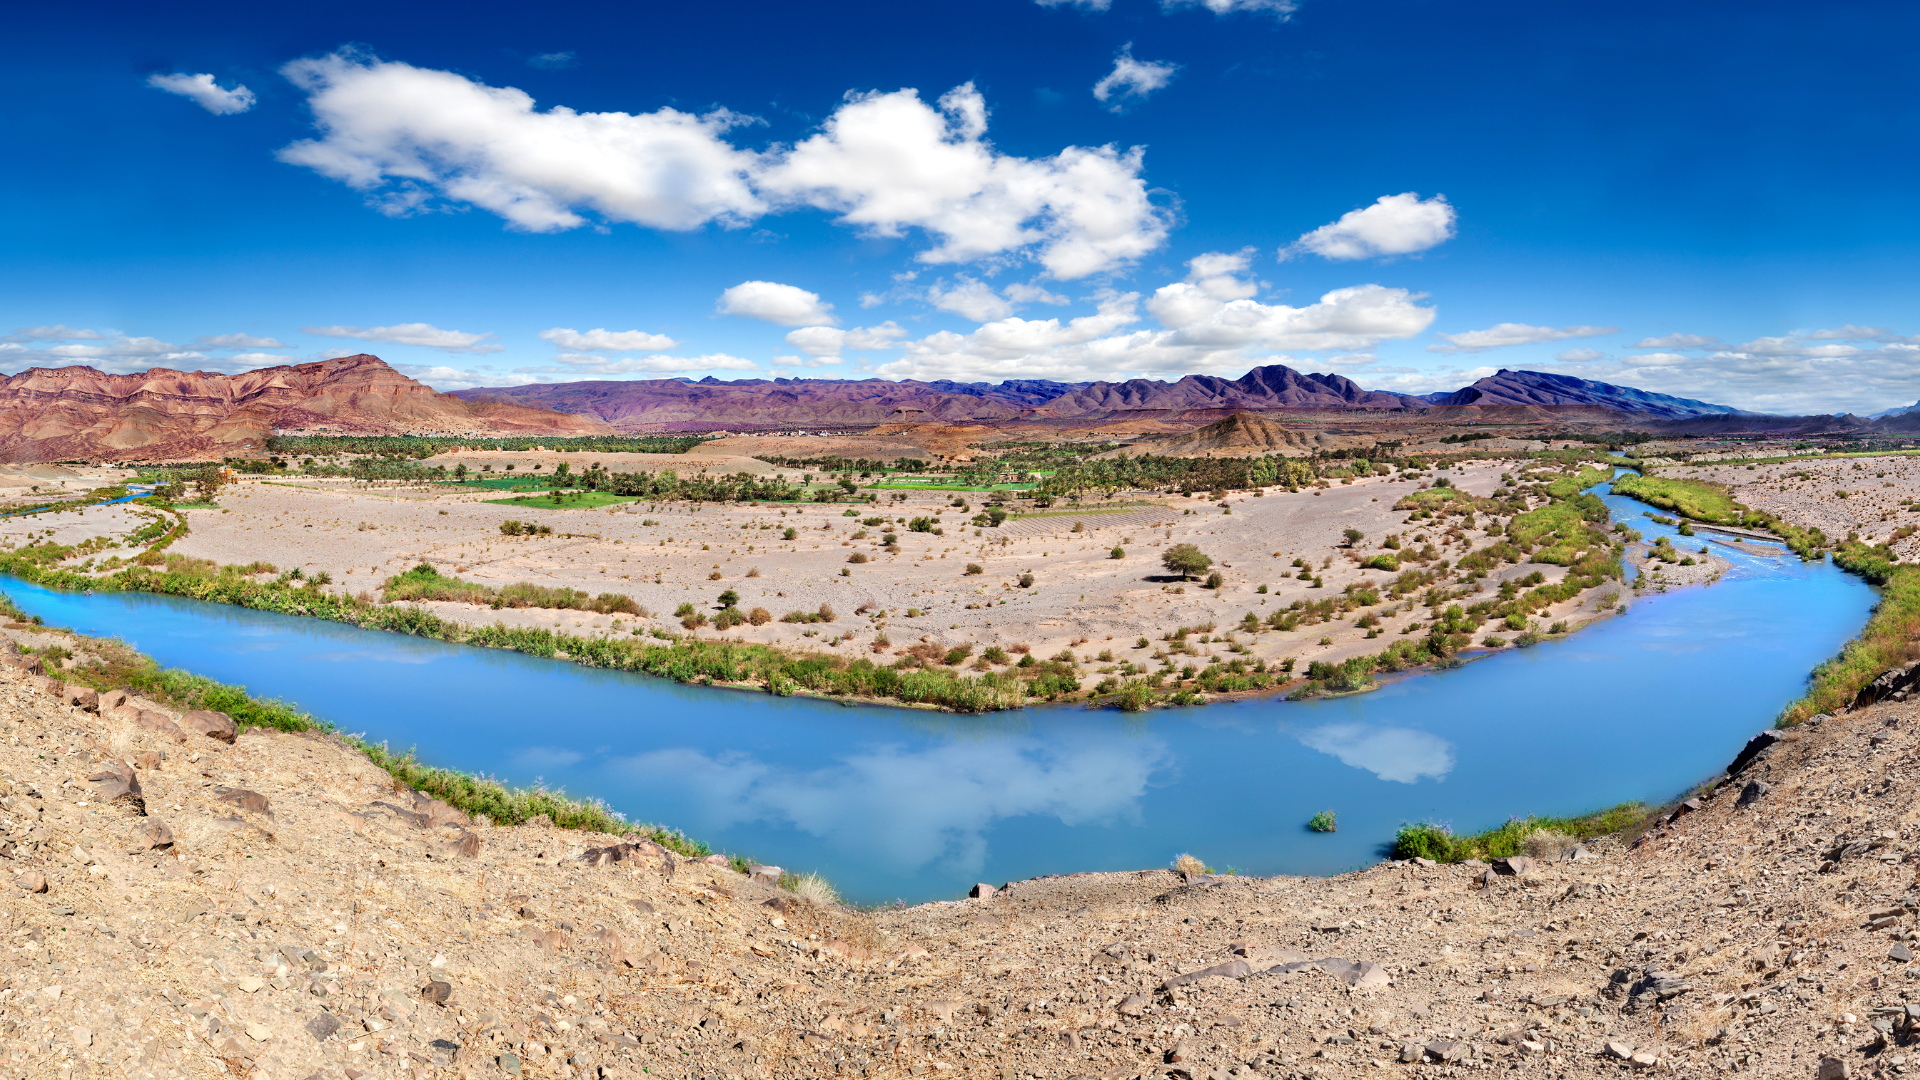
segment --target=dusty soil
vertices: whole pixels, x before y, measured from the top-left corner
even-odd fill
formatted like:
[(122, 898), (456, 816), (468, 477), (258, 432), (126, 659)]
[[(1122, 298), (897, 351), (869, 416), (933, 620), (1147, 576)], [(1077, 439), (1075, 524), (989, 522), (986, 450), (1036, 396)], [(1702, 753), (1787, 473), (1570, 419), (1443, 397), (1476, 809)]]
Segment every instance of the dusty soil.
[[(1899, 526), (1920, 526), (1920, 509), (1911, 504), (1920, 493), (1920, 457), (1891, 456), (1829, 460), (1810, 459), (1786, 463), (1748, 465), (1676, 466), (1660, 469), (1660, 475), (1726, 484), (1735, 500), (1754, 509), (1767, 510), (1797, 524), (1821, 528), (1829, 537), (1843, 537), (1854, 530), (1870, 542), (1884, 542)], [(1920, 537), (1897, 542), (1894, 549), (1904, 561), (1920, 557)]]
[(1383, 1066), (1431, 1076), (1492, 1067), (1531, 1077), (1613, 1076), (1637, 1064), (1684, 1076), (1810, 1077), (1824, 1054), (1867, 1076), (1901, 1072), (1913, 1050), (1903, 1005), (1913, 992), (1920, 824), (1911, 789), (1920, 767), (1920, 708), (1889, 703), (1795, 729), (1736, 778), (1630, 846), (1616, 838), (1503, 875), (1478, 867), (1389, 863), (1332, 878), (1224, 878), (1150, 870), (1021, 881), (986, 898), (867, 913), (801, 901), (758, 880), (642, 845), (603, 855), (618, 839), (530, 826), (496, 828), (405, 792), (356, 752), (326, 737), (246, 731), (231, 745), (176, 726), (187, 719), (136, 699), (103, 715), (70, 705), (52, 682), (0, 665), (0, 948), (0, 1056), (11, 1075), (81, 1077), (546, 1077), (565, 1078), (873, 1076), (1262, 1078), (1375, 1075)]
[[(191, 533), (170, 550), (227, 563), (265, 562), (333, 574), (336, 589), (358, 593), (425, 558), (443, 572), (498, 587), (520, 581), (629, 595), (652, 616), (639, 621), (579, 613), (434, 603), (437, 614), (460, 621), (632, 633), (643, 627), (680, 629), (673, 611), (684, 601), (710, 613), (721, 590), (735, 590), (743, 610), (763, 606), (776, 621), (729, 631), (729, 638), (799, 648), (869, 650), (880, 633), (899, 651), (916, 642), (1027, 645), (1043, 655), (1083, 645), (1145, 662), (1137, 639), (1157, 640), (1174, 627), (1213, 624), (1223, 635), (1249, 611), (1263, 618), (1276, 607), (1333, 596), (1352, 583), (1384, 583), (1394, 575), (1360, 566), (1393, 533), (1451, 560), (1491, 541), (1483, 527), (1455, 535), (1421, 527), (1392, 505), (1417, 487), (1414, 481), (1372, 478), (1313, 491), (1234, 495), (1224, 506), (1204, 499), (1155, 499), (1054, 511), (981, 530), (966, 523), (984, 506), (956, 509), (951, 492), (890, 492), (882, 507), (857, 511), (889, 522), (868, 527), (839, 506), (632, 504), (595, 510), (542, 510), (483, 502), (487, 496), (280, 481), (242, 481), (223, 492), (221, 510), (191, 510)], [(1288, 631), (1238, 635), (1252, 657), (1304, 663), (1378, 652), (1402, 633), (1423, 632), (1428, 613), (1412, 601), (1370, 609), (1383, 620), (1374, 639), (1354, 616)], [(1158, 561), (1166, 545), (1192, 542), (1215, 559), (1227, 581), (1217, 592), (1167, 573)], [(1583, 622), (1595, 615), (1603, 588), (1541, 613), (1542, 622)], [(1462, 488), (1485, 495), (1499, 485), (1502, 465), (1468, 466), (1452, 474)], [(1551, 582), (1565, 574), (1563, 567), (1504, 564), (1482, 587), (1539, 571)], [(549, 525), (553, 536), (508, 538), (499, 531), (508, 518)], [(824, 603), (837, 614), (832, 625), (777, 622), (788, 611), (815, 612)], [(903, 521), (937, 514), (945, 535), (911, 532)], [(1350, 526), (1367, 537), (1350, 549), (1341, 536)], [(898, 531), (897, 554), (881, 546), (888, 527)], [(1298, 557), (1323, 584), (1299, 579)]]

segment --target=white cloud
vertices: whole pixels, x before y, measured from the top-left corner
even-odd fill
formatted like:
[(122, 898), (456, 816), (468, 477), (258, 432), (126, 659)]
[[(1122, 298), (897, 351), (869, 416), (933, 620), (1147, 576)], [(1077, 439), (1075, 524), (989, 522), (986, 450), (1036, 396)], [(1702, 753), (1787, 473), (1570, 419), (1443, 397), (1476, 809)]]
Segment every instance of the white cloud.
[(9, 342), (24, 342), (42, 340), (99, 340), (119, 336), (117, 331), (100, 331), (67, 327), (63, 323), (49, 326), (42, 326), (19, 329), (12, 334), (0, 337), (0, 341)]
[(537, 336), (554, 344), (559, 348), (579, 352), (606, 351), (663, 351), (674, 347), (680, 343), (665, 335), (639, 331), (613, 331), (598, 329), (581, 332), (566, 328), (554, 328), (542, 332)]
[(408, 323), (390, 326), (366, 328), (347, 326), (305, 327), (302, 332), (319, 336), (349, 338), (430, 348), (452, 353), (490, 353), (502, 351), (503, 346), (485, 342), (492, 334), (475, 334), (438, 328), (426, 323)]
[(996, 293), (988, 283), (960, 275), (955, 285), (947, 287), (943, 279), (927, 289), (927, 299), (938, 309), (951, 312), (976, 322), (982, 323), (1006, 317), (1014, 313), (1014, 305)]
[(391, 367), (402, 374), (445, 392), (482, 387), (515, 386), (540, 381), (530, 375), (497, 373), (490, 370), (476, 371), (436, 365), (415, 365), (392, 362)]
[(1169, 11), (1187, 7), (1199, 6), (1220, 16), (1241, 12), (1271, 14), (1285, 22), (1298, 7), (1297, 0), (1162, 0), (1162, 9)]
[(842, 364), (844, 359), (836, 355), (806, 357), (794, 356), (775, 356), (769, 366), (775, 370), (786, 369), (812, 369)]
[(1058, 7), (1069, 6), (1078, 7), (1093, 11), (1103, 12), (1109, 9), (1111, 5), (1111, 0), (1034, 0), (1039, 6), (1048, 7)]
[(1294, 244), (1280, 251), (1281, 259), (1303, 250), (1333, 260), (1349, 260), (1410, 254), (1431, 248), (1455, 236), (1456, 212), (1442, 194), (1423, 201), (1415, 192), (1380, 197), (1373, 205), (1346, 213), (1340, 219), (1301, 236)]
[(1556, 360), (1566, 363), (1591, 363), (1611, 359), (1609, 354), (1590, 348), (1580, 347), (1562, 351), (1555, 356)]
[(1148, 95), (1169, 85), (1179, 68), (1177, 64), (1167, 62), (1141, 61), (1134, 58), (1131, 52), (1132, 43), (1128, 42), (1117, 54), (1113, 70), (1096, 83), (1092, 90), (1093, 96), (1102, 103), (1109, 103), (1110, 111), (1121, 112), (1130, 104), (1145, 99)]
[(553, 359), (562, 367), (546, 366), (515, 369), (523, 373), (566, 373), (576, 377), (587, 375), (616, 375), (640, 373), (668, 375), (710, 371), (757, 371), (758, 367), (752, 361), (722, 353), (708, 354), (696, 357), (651, 356), (632, 358), (612, 358), (588, 354), (571, 354), (563, 353)]
[(1415, 729), (1348, 723), (1335, 723), (1308, 730), (1296, 736), (1306, 746), (1336, 758), (1346, 765), (1372, 772), (1381, 780), (1412, 784), (1424, 777), (1442, 781), (1456, 764), (1452, 744), (1439, 736)]
[(1427, 351), (1441, 354), (1476, 353), (1496, 348), (1607, 335), (1619, 332), (1615, 327), (1576, 326), (1561, 328), (1542, 327), (1510, 322), (1498, 324), (1488, 329), (1454, 334), (1436, 334), (1444, 344), (1427, 345)]
[(788, 345), (816, 357), (837, 356), (844, 351), (867, 351), (894, 348), (897, 341), (907, 336), (907, 332), (891, 320), (874, 327), (846, 330), (825, 326), (804, 327), (790, 332), (784, 338)]
[(213, 74), (153, 74), (147, 81), (149, 86), (171, 93), (190, 98), (209, 112), (219, 116), (247, 112), (255, 102), (255, 96), (246, 86), (238, 84), (231, 91), (217, 86)]
[(245, 352), (228, 355), (224, 360), (225, 364), (231, 364), (269, 366), (279, 366), (288, 364), (291, 358), (280, 354), (257, 352)]
[(234, 333), (197, 338), (195, 344), (209, 348), (288, 348), (291, 347), (271, 337), (259, 337), (242, 333)]
[(533, 55), (527, 59), (528, 65), (536, 68), (548, 70), (560, 70), (578, 67), (575, 53), (568, 51), (563, 51)]
[(728, 131), (752, 120), (721, 108), (699, 116), (668, 108), (649, 113), (580, 113), (558, 106), (540, 112), (520, 89), (487, 87), (459, 75), (342, 52), (288, 64), (282, 72), (306, 93), (321, 137), (290, 144), (278, 156), (368, 193), (375, 207), (396, 215), (417, 212), (443, 202), (480, 206), (529, 231), (557, 231), (589, 224), (586, 215), (662, 229), (744, 225), (769, 212), (806, 207), (826, 210), (867, 235), (893, 237), (919, 228), (936, 242), (917, 257), (932, 263), (1035, 257), (1054, 278), (1075, 278), (1118, 268), (1161, 245), (1168, 229), (1167, 215), (1148, 199), (1140, 149), (1067, 147), (1049, 158), (1024, 158), (997, 153), (986, 140), (986, 103), (970, 83), (954, 89), (930, 106), (913, 90), (849, 95), (814, 136), (760, 153), (727, 142)]
[(752, 279), (723, 291), (717, 309), (723, 313), (753, 318), (784, 326), (831, 325), (839, 322), (831, 313), (833, 305), (821, 302), (819, 295), (790, 285)]
[(1809, 330), (1797, 332), (1798, 336), (1814, 340), (1876, 340), (1890, 337), (1893, 332), (1887, 329), (1849, 324), (1838, 328)]
[(1054, 293), (1035, 283), (1012, 283), (1002, 290), (1007, 297), (1017, 303), (1041, 303), (1058, 306), (1070, 304), (1071, 300), (1066, 296)]
[(1659, 337), (1647, 337), (1635, 343), (1631, 348), (1651, 348), (1662, 349), (1711, 347), (1719, 344), (1719, 339), (1714, 337), (1682, 333), (1675, 333)]

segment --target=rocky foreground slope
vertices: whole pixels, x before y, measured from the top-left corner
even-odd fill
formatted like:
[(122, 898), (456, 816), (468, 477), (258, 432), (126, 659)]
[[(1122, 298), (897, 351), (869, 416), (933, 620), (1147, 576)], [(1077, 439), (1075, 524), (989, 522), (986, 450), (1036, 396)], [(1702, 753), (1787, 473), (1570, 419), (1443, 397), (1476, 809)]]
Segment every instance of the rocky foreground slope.
[(580, 417), (512, 404), (462, 401), (400, 374), (374, 355), (362, 354), (315, 363), (264, 368), (235, 375), (155, 369), (138, 374), (110, 375), (88, 367), (36, 368), (0, 380), (0, 462), (38, 462), (76, 458), (96, 460), (184, 460), (260, 451), (275, 429), (325, 429), (339, 434), (492, 433), (580, 435), (604, 432), (604, 426)]
[(217, 714), (170, 714), (152, 703), (68, 690), (0, 663), (0, 935), (0, 1069), (6, 1076), (259, 1078), (972, 1076), (981, 1077), (1344, 1077), (1393, 1070), (1436, 1076), (1490, 1068), (1536, 1077), (1610, 1075), (1642, 1067), (1676, 1075), (1788, 1076), (1894, 1074), (1915, 1054), (1916, 776), (1920, 776), (1920, 719), (1907, 703), (1879, 705), (1788, 732), (1733, 777), (1636, 841), (1607, 840), (1567, 858), (1489, 867), (1388, 864), (1330, 879), (1181, 876), (1169, 871), (1077, 875), (1016, 883), (984, 898), (865, 913), (811, 904), (758, 879), (645, 844), (533, 825), (496, 828), (403, 790), (364, 757), (326, 736), (229, 730)]

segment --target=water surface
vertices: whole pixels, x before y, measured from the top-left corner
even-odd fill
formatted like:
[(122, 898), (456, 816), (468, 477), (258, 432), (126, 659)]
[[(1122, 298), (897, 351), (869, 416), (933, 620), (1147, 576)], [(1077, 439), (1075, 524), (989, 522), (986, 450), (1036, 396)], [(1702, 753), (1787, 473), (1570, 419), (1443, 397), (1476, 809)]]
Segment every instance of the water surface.
[[(866, 902), (956, 897), (975, 881), (999, 882), (1050, 873), (1163, 865), (1181, 851), (1246, 873), (1326, 873), (1369, 863), (1402, 821), (1436, 818), (1465, 831), (1495, 825), (1510, 815), (1578, 813), (1631, 799), (1662, 800), (1723, 766), (1740, 744), (1804, 689), (1806, 673), (1859, 631), (1875, 599), (1869, 587), (1830, 566), (1716, 549), (1736, 564), (1720, 584), (1641, 599), (1626, 613), (1565, 640), (1489, 657), (1456, 670), (1401, 678), (1372, 693), (1322, 702), (1245, 701), (1131, 715), (1058, 706), (971, 718), (683, 686), (654, 678), (188, 600), (133, 594), (63, 594), (12, 581), (7, 587), (24, 609), (84, 634), (119, 636), (160, 661), (278, 698), (434, 764), (600, 797), (633, 819), (672, 824), (718, 848), (825, 874), (851, 899)], [(1695, 551), (1709, 536), (1683, 537), (1642, 517), (1643, 505), (1607, 494), (1615, 517)], [(1338, 813), (1337, 834), (1309, 834), (1303, 823), (1322, 808)]]

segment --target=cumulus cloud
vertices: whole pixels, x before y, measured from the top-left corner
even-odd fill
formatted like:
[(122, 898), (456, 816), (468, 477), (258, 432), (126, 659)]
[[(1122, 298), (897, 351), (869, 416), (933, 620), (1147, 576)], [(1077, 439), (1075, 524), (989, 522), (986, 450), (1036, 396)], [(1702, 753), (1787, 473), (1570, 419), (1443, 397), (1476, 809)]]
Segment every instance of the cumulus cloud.
[(847, 330), (826, 326), (805, 327), (789, 332), (785, 337), (786, 344), (815, 357), (837, 356), (844, 351), (868, 351), (893, 348), (898, 340), (907, 336), (907, 332), (891, 320), (874, 327)]
[(721, 313), (753, 318), (784, 326), (833, 325), (839, 321), (831, 313), (833, 304), (822, 302), (818, 294), (789, 285), (766, 281), (750, 280), (725, 290), (717, 305)]
[(1876, 340), (1891, 337), (1893, 332), (1887, 329), (1849, 324), (1838, 328), (1818, 329), (1798, 332), (1798, 336), (1813, 340)]
[(148, 86), (191, 99), (214, 115), (227, 115), (245, 113), (255, 104), (255, 96), (246, 86), (238, 84), (231, 90), (220, 88), (211, 74), (154, 74), (147, 79)]
[(1720, 343), (1717, 337), (1680, 333), (1669, 335), (1645, 338), (1633, 344), (1631, 348), (1651, 348), (1662, 349), (1712, 347)]
[(1013, 304), (999, 295), (985, 282), (961, 276), (954, 285), (948, 286), (943, 280), (928, 288), (927, 299), (938, 309), (951, 312), (973, 321), (982, 323), (1009, 316), (1015, 311)]
[(766, 214), (804, 207), (825, 210), (867, 236), (896, 237), (918, 228), (935, 242), (917, 257), (930, 264), (1033, 257), (1055, 278), (1075, 278), (1122, 267), (1164, 242), (1168, 215), (1147, 196), (1141, 149), (1068, 147), (1047, 158), (1026, 158), (998, 153), (986, 139), (986, 102), (970, 83), (956, 88), (929, 106), (914, 89), (849, 95), (812, 137), (761, 152), (734, 146), (727, 133), (753, 119), (721, 108), (699, 115), (666, 108), (650, 113), (579, 113), (562, 106), (537, 111), (533, 98), (520, 90), (487, 86), (458, 75), (344, 52), (289, 63), (282, 72), (306, 93), (320, 136), (282, 148), (279, 157), (361, 190), (384, 212), (407, 215), (445, 203), (481, 206), (521, 229), (543, 232), (577, 228), (596, 218), (671, 230), (745, 225)]
[(97, 340), (119, 336), (117, 331), (103, 331), (68, 327), (63, 324), (22, 328), (9, 335), (0, 338), (0, 342), (26, 342), (44, 340)]
[(1129, 105), (1145, 99), (1148, 95), (1169, 85), (1180, 66), (1171, 62), (1139, 61), (1131, 53), (1132, 43), (1128, 42), (1117, 54), (1113, 70), (1095, 84), (1091, 92), (1097, 101), (1108, 104), (1110, 111), (1121, 112)]
[(567, 328), (552, 328), (537, 335), (559, 348), (576, 352), (615, 351), (663, 351), (674, 347), (680, 343), (665, 335), (641, 331), (611, 331), (604, 329), (593, 329), (583, 333)]
[(484, 387), (517, 386), (540, 381), (536, 376), (520, 373), (500, 373), (489, 369), (469, 370), (440, 365), (419, 365), (392, 363), (392, 367), (397, 371), (443, 392)]
[(569, 51), (539, 54), (529, 57), (527, 61), (528, 65), (536, 68), (548, 70), (559, 70), (573, 68), (578, 66), (575, 54)]
[(1162, 0), (1162, 9), (1168, 11), (1197, 6), (1222, 16), (1242, 12), (1249, 13), (1270, 14), (1285, 22), (1298, 8), (1297, 0)]
[(195, 344), (207, 348), (289, 348), (291, 347), (271, 337), (259, 337), (242, 333), (234, 333), (202, 337), (195, 340)]
[(491, 334), (477, 334), (441, 329), (426, 323), (408, 323), (380, 327), (364, 328), (349, 326), (303, 327), (303, 332), (319, 336), (347, 338), (431, 348), (451, 353), (492, 353), (502, 351), (503, 346), (485, 341)]
[[(0, 363), (15, 370), (36, 367), (54, 368), (83, 365), (119, 375), (156, 368), (230, 370), (241, 370), (250, 365), (236, 357), (214, 359), (201, 352), (148, 336), (127, 335), (116, 331), (94, 331), (57, 325), (27, 328), (0, 339)], [(36, 341), (60, 341), (65, 343), (37, 349), (25, 343)]]
[(1427, 351), (1445, 354), (1482, 352), (1490, 349), (1520, 345), (1608, 335), (1619, 332), (1617, 327), (1576, 326), (1561, 328), (1542, 327), (1510, 322), (1498, 324), (1487, 329), (1454, 334), (1436, 334), (1443, 343), (1427, 345)]
[(588, 375), (621, 375), (638, 373), (668, 375), (710, 371), (756, 371), (759, 367), (750, 360), (722, 353), (709, 354), (693, 357), (656, 356), (615, 358), (586, 354), (563, 353), (554, 358), (556, 366), (523, 367), (515, 370), (522, 373), (564, 373), (576, 377)]
[(1555, 359), (1565, 363), (1590, 363), (1611, 359), (1609, 354), (1591, 348), (1582, 347), (1565, 350), (1557, 354)]
[(1353, 260), (1411, 254), (1437, 246), (1455, 236), (1456, 212), (1442, 194), (1423, 201), (1414, 191), (1379, 198), (1374, 205), (1346, 213), (1336, 221), (1309, 232), (1279, 253), (1282, 260), (1297, 252), (1308, 252), (1332, 260)]
[(1003, 289), (1003, 294), (1016, 303), (1041, 303), (1058, 306), (1071, 304), (1070, 298), (1050, 291), (1036, 283), (1012, 283)]
[(1456, 764), (1452, 744), (1439, 736), (1415, 729), (1338, 722), (1301, 732), (1297, 737), (1304, 745), (1336, 758), (1346, 765), (1372, 772), (1381, 780), (1412, 784), (1424, 777), (1442, 781)]

